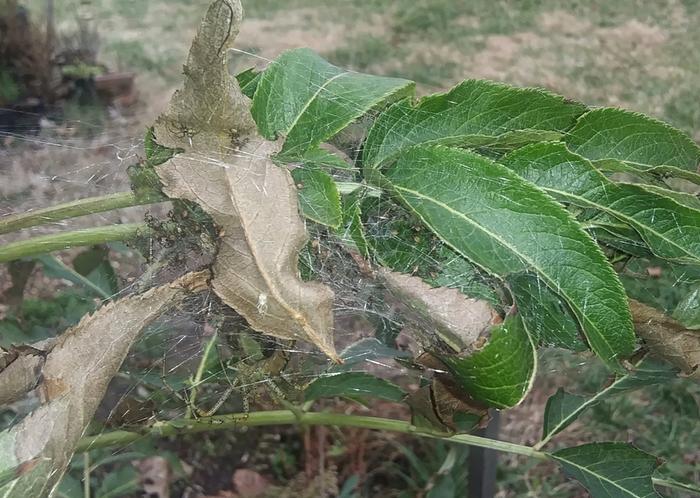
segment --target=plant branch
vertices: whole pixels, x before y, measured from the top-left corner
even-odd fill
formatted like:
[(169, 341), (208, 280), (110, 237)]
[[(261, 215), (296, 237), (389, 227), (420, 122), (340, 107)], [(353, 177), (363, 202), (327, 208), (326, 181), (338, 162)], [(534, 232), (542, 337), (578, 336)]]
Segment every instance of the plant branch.
[(341, 414), (326, 412), (309, 412), (297, 414), (290, 410), (274, 410), (245, 413), (240, 413), (192, 419), (181, 419), (156, 423), (139, 431), (113, 431), (94, 436), (83, 437), (76, 448), (76, 452), (88, 451), (93, 449), (127, 444), (147, 436), (161, 437), (182, 434), (247, 427), (296, 424), (362, 428), (403, 433), (430, 438), (517, 454), (543, 460), (547, 458), (547, 454), (522, 445), (466, 434), (452, 435), (418, 428), (408, 422), (386, 418)]
[[(524, 456), (541, 460), (548, 459), (549, 454), (526, 446), (468, 434), (453, 435), (421, 429), (405, 421), (376, 417), (340, 414), (327, 412), (306, 412), (299, 414), (289, 410), (274, 410), (246, 413), (240, 413), (191, 419), (180, 419), (156, 423), (149, 427), (145, 427), (138, 431), (130, 431), (118, 430), (81, 438), (75, 449), (76, 453), (114, 446), (124, 446), (145, 437), (164, 437), (245, 427), (281, 425), (309, 425), (362, 428), (395, 432), (436, 439), (454, 443), (485, 448)], [(654, 485), (685, 491), (696, 491), (684, 484), (667, 479), (653, 477), (652, 481)]]
[(132, 224), (122, 224), (78, 230), (36, 237), (0, 246), (0, 263), (14, 260), (78, 246), (84, 246), (131, 239), (139, 235), (147, 235), (150, 229), (145, 223), (134, 223)]
[(130, 191), (117, 193), (101, 196), (81, 199), (45, 208), (0, 218), (0, 234), (7, 233), (34, 226), (47, 224), (53, 222), (116, 209), (160, 202), (167, 200), (160, 195), (137, 195)]

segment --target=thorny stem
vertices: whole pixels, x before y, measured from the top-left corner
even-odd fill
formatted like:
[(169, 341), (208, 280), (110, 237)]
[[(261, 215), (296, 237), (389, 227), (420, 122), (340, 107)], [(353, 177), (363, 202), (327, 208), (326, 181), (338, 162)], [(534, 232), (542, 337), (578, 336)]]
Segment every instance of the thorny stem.
[(192, 419), (181, 419), (157, 423), (138, 432), (126, 431), (113, 431), (94, 436), (83, 437), (80, 441), (75, 452), (89, 451), (93, 449), (127, 444), (146, 436), (154, 436), (159, 437), (190, 433), (246, 427), (295, 424), (346, 427), (353, 427), (396, 432), (410, 434), (422, 437), (441, 439), (446, 441), (492, 449), (526, 456), (542, 460), (547, 458), (547, 454), (525, 446), (467, 434), (451, 435), (419, 428), (405, 421), (376, 417), (349, 415), (326, 412), (313, 412), (295, 413), (291, 410), (275, 410), (246, 413), (240, 413)]
[(36, 237), (0, 246), (0, 263), (65, 249), (78, 246), (86, 246), (110, 242), (128, 240), (140, 235), (147, 235), (151, 229), (144, 223), (134, 223), (132, 224), (122, 224), (78, 230)]
[(45, 208), (9, 216), (0, 217), (0, 235), (34, 226), (48, 224), (54, 222), (82, 216), (116, 209), (161, 202), (165, 200), (162, 195), (137, 195), (130, 191), (110, 194), (108, 195), (81, 199)]

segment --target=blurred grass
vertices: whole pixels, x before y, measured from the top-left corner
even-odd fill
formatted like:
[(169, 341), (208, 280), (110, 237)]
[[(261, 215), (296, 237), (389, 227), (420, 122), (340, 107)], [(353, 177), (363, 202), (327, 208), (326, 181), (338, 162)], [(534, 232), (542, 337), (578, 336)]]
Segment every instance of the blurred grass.
[[(319, 33), (333, 27), (341, 39), (316, 47), (335, 63), (357, 70), (411, 77), (428, 89), (443, 88), (469, 77), (486, 77), (520, 85), (540, 85), (593, 105), (621, 105), (661, 117), (700, 137), (700, 79), (696, 78), (700, 60), (700, 31), (693, 28), (700, 24), (700, 0), (659, 0), (653, 3), (639, 0), (473, 0), (467, 3), (450, 0), (368, 0), (361, 2), (338, 0), (244, 0), (248, 19), (265, 19), (281, 27), (265, 38), (266, 49), (291, 46), (286, 37), (291, 29)], [(76, 13), (91, 18), (102, 39), (102, 56), (109, 64), (147, 74), (152, 84), (170, 87), (176, 84), (189, 41), (208, 0), (92, 0), (66, 0), (55, 3), (59, 28), (75, 25)], [(41, 17), (44, 0), (28, 0), (36, 17)], [(312, 22), (299, 14), (290, 25), (290, 13), (312, 13), (320, 18)], [(257, 53), (261, 47), (252, 46), (243, 38), (240, 47)]]

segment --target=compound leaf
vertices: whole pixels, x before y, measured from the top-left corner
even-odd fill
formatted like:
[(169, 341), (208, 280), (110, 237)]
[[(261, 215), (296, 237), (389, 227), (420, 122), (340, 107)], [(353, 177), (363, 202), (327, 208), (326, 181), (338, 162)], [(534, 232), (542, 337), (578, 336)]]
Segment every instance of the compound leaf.
[(613, 369), (620, 369), (619, 359), (630, 356), (636, 343), (626, 296), (617, 276), (598, 247), (561, 206), (544, 193), (503, 166), (473, 152), (439, 146), (420, 146), (407, 150), (385, 173), (383, 180), (399, 199), (413, 210), (425, 224), (462, 255), (493, 274), (503, 276), (524, 271), (533, 272), (549, 287), (564, 299), (579, 322), (591, 348)]
[(593, 443), (560, 450), (549, 455), (561, 465), (567, 475), (579, 481), (590, 493), (593, 498), (647, 498), (660, 496), (655, 490), (652, 483), (652, 474), (659, 464), (657, 458), (628, 444), (622, 443), (606, 442), (608, 443)]
[(373, 76), (345, 70), (332, 65), (309, 49), (295, 49), (283, 53), (264, 72), (257, 85), (251, 112), (263, 137), (273, 141), (280, 135), (285, 137), (284, 145), (278, 155), (279, 159), (286, 161), (298, 161), (307, 153), (315, 151), (320, 143), (330, 138), (360, 116), (379, 104), (389, 99), (407, 95), (413, 92), (414, 82), (402, 79)]
[(584, 112), (584, 106), (539, 89), (529, 88), (517, 88), (489, 81), (467, 80), (446, 93), (431, 95), (420, 100), (414, 105), (409, 99), (397, 102), (379, 116), (370, 130), (364, 147), (363, 158), (365, 165), (375, 167), (408, 147), (418, 144), (438, 144), (465, 146), (510, 146), (544, 140), (557, 140), (562, 133), (573, 125), (576, 118)]
[(503, 158), (501, 162), (517, 173), (562, 201), (587, 209), (594, 209), (611, 216), (637, 231), (653, 253), (659, 257), (681, 263), (700, 264), (700, 210), (689, 207), (656, 190), (649, 190), (640, 185), (615, 183), (602, 174), (589, 160), (569, 151), (562, 143), (538, 143), (521, 148)]

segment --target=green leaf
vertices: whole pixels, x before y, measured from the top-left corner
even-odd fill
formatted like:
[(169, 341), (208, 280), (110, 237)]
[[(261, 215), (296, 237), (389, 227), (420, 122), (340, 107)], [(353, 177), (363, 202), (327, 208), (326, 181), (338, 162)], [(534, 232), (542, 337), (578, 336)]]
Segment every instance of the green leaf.
[(692, 330), (696, 330), (700, 329), (700, 288), (696, 288), (684, 297), (678, 304), (673, 312), (672, 316), (687, 328)]
[(368, 135), (363, 152), (363, 160), (366, 166), (375, 167), (409, 147), (418, 144), (439, 144), (463, 146), (515, 145), (544, 140), (556, 140), (562, 133), (573, 125), (576, 118), (584, 112), (584, 106), (539, 89), (527, 88), (517, 88), (489, 81), (467, 80), (446, 93), (432, 95), (419, 100), (415, 105), (407, 99), (396, 103), (378, 117)]
[(56, 491), (56, 498), (84, 498), (84, 489), (82, 483), (77, 479), (68, 474), (64, 474), (60, 483)]
[(301, 211), (304, 216), (318, 223), (335, 228), (339, 228), (342, 222), (342, 212), (340, 195), (332, 177), (323, 171), (309, 168), (295, 168), (291, 173), (297, 186)]
[(580, 207), (594, 209), (609, 215), (636, 230), (656, 256), (676, 262), (700, 264), (700, 210), (691, 208), (667, 196), (634, 184), (618, 184), (610, 180), (588, 160), (567, 150), (562, 143), (540, 143), (521, 148), (503, 158), (501, 162), (526, 179), (534, 183), (558, 199)]
[(618, 361), (631, 355), (636, 343), (626, 296), (616, 274), (598, 247), (563, 208), (546, 194), (505, 167), (472, 152), (438, 146), (412, 148), (401, 155), (395, 165), (386, 171), (385, 181), (398, 198), (413, 210), (425, 224), (458, 252), (491, 273), (504, 277), (517, 272), (528, 271), (535, 273), (541, 281), (563, 298), (578, 320), (591, 348), (613, 369), (620, 369)]
[(373, 397), (397, 402), (402, 400), (406, 394), (399, 387), (388, 381), (363, 372), (344, 372), (335, 374), (329, 374), (319, 377), (308, 385), (304, 392), (304, 398), (308, 401), (331, 397)]
[(519, 312), (537, 344), (547, 347), (559, 347), (579, 352), (588, 349), (581, 338), (577, 322), (561, 299), (535, 276), (531, 274), (517, 274), (510, 276), (507, 280)]
[(594, 402), (583, 396), (569, 393), (562, 388), (559, 388), (554, 395), (550, 396), (546, 405), (543, 424), (543, 438), (540, 447), (546, 443), (555, 434), (559, 432), (575, 421), (581, 413), (585, 410), (587, 406), (593, 406)]
[(373, 76), (344, 70), (332, 65), (308, 49), (296, 49), (282, 53), (263, 74), (257, 86), (251, 111), (261, 134), (270, 141), (281, 135), (286, 137), (284, 145), (277, 157), (288, 162), (298, 160), (310, 151), (316, 150), (318, 146), (374, 107), (390, 98), (396, 98), (413, 93), (414, 83), (407, 80)]
[(95, 246), (78, 254), (73, 260), (73, 266), (76, 271), (98, 286), (104, 291), (114, 295), (119, 291), (118, 280), (116, 273), (109, 260), (110, 250), (107, 246)]
[(361, 197), (359, 192), (354, 192), (344, 197), (342, 201), (343, 224), (338, 234), (343, 243), (358, 251), (359, 254), (366, 259), (369, 258), (369, 244), (367, 240), (362, 220), (361, 211)]
[(700, 177), (697, 173), (697, 168), (700, 157), (700, 148), (689, 136), (665, 123), (641, 114), (613, 108), (601, 108), (589, 112), (580, 117), (573, 129), (568, 133), (565, 140), (571, 150), (611, 170), (646, 172), (667, 176), (675, 176), (698, 182)]
[(700, 198), (697, 194), (693, 194), (685, 192), (680, 192), (657, 186), (658, 185), (640, 185), (646, 190), (657, 193), (657, 194), (671, 198), (680, 204), (692, 209), (700, 210)]
[(677, 370), (668, 364), (651, 358), (645, 358), (637, 364), (634, 370), (627, 374), (618, 376), (616, 380), (593, 396), (589, 398), (569, 393), (560, 388), (548, 401), (545, 410), (543, 432), (543, 437), (536, 447), (541, 447), (549, 441), (554, 435), (563, 430), (572, 423), (587, 409), (606, 399), (648, 386), (667, 382), (677, 377)]
[(90, 278), (86, 277), (66, 265), (56, 257), (52, 255), (44, 255), (36, 258), (43, 266), (45, 274), (50, 277), (63, 279), (72, 282), (85, 288), (94, 294), (104, 299), (110, 299), (113, 294), (109, 289), (105, 289), (100, 285), (93, 282)]
[(641, 238), (637, 232), (626, 226), (613, 226), (606, 224), (598, 225), (596, 224), (586, 229), (598, 243), (603, 244), (616, 250), (640, 258), (649, 258), (653, 257), (647, 245)]
[(146, 133), (144, 141), (144, 146), (147, 163), (151, 166), (156, 166), (164, 163), (180, 151), (175, 149), (172, 149), (159, 145), (156, 141), (153, 127), (149, 127)]
[(561, 465), (567, 475), (579, 481), (591, 494), (592, 498), (647, 498), (660, 496), (654, 489), (652, 482), (652, 475), (659, 463), (655, 457), (628, 444), (612, 442), (608, 443), (593, 443), (564, 449), (549, 455)]
[(502, 324), (493, 328), (490, 332), (490, 339), (484, 347), (467, 357), (449, 356), (440, 357), (457, 383), (461, 387), (474, 399), (498, 408), (510, 408), (520, 403), (531, 389), (536, 369), (537, 357), (534, 344), (520, 317), (516, 315), (509, 315)]
[(130, 465), (126, 465), (107, 474), (104, 478), (96, 494), (96, 498), (116, 498), (132, 494), (141, 488), (140, 481), (140, 477), (137, 471)]
[(320, 167), (342, 169), (352, 169), (353, 166), (337, 155), (323, 148), (316, 148), (308, 151), (298, 160), (308, 167)]
[(236, 75), (236, 77), (242, 93), (246, 96), (252, 99), (253, 98), (259, 82), (261, 78), (262, 72), (256, 71), (255, 68), (249, 68)]

